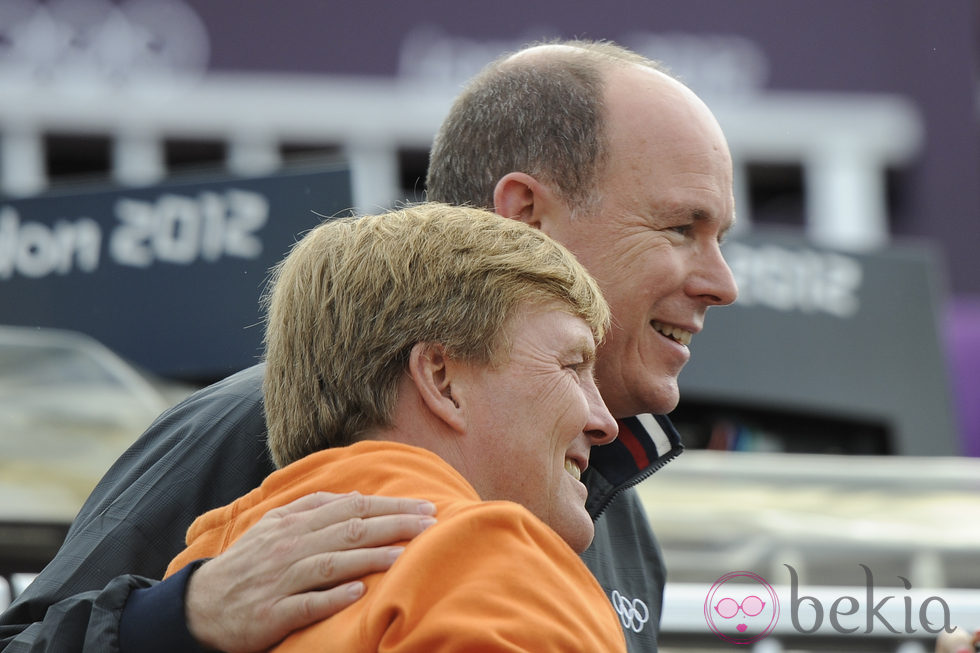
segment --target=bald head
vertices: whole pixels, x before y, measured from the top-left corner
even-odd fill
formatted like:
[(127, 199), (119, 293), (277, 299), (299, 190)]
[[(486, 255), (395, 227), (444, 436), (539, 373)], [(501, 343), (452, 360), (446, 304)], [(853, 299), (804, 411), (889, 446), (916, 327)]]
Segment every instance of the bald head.
[[(600, 176), (605, 178), (626, 173), (631, 161), (651, 161), (682, 151), (686, 156), (717, 159), (718, 167), (713, 172), (731, 182), (731, 159), (725, 137), (714, 115), (703, 101), (685, 85), (660, 71), (637, 65), (624, 65), (609, 69), (605, 77), (603, 123), (604, 142), (607, 154), (612, 154), (615, 160), (602, 168)], [(670, 186), (676, 184), (678, 180), (663, 179), (661, 183)], [(635, 179), (637, 187), (644, 185), (642, 179)]]
[(702, 328), (708, 307), (733, 303), (738, 291), (719, 244), (734, 220), (731, 155), (715, 117), (693, 92), (650, 61), (612, 44), (568, 42), (529, 48), (489, 65), (457, 99), (432, 148), (428, 181), (429, 198), (456, 204), (475, 204), (536, 226), (571, 250), (597, 280), (612, 309), (613, 325), (599, 353), (596, 370), (603, 398), (616, 417), (672, 411), (679, 399), (677, 378), (690, 356), (689, 343)]
[(658, 71), (632, 64), (610, 68), (605, 79), (603, 132), (607, 159), (597, 177), (593, 206), (581, 216), (570, 217), (570, 208), (553, 207), (535, 220), (543, 230), (570, 249), (598, 281), (613, 311), (613, 325), (599, 353), (596, 371), (603, 397), (615, 417), (622, 417), (646, 412), (667, 413), (674, 409), (679, 399), (678, 377), (691, 355), (689, 344), (703, 326), (708, 307), (732, 303), (738, 294), (734, 279), (721, 253), (720, 242), (734, 221), (731, 154), (718, 123), (706, 105), (684, 85)]
[(437, 135), (431, 151), (427, 186), (428, 200), (494, 208), (493, 193), (498, 179), (511, 172), (524, 172), (552, 186), (564, 202), (576, 209), (585, 207), (592, 198), (596, 179), (606, 160), (603, 110), (606, 79), (610, 70), (630, 65), (659, 70), (658, 64), (611, 43), (568, 41), (534, 46), (495, 61), (473, 80), (457, 99)]
[(562, 61), (587, 60), (598, 66), (607, 65), (635, 64), (657, 70), (664, 70), (659, 64), (632, 51), (609, 42), (597, 41), (569, 40), (530, 46), (499, 60), (502, 65), (524, 62), (543, 61)]

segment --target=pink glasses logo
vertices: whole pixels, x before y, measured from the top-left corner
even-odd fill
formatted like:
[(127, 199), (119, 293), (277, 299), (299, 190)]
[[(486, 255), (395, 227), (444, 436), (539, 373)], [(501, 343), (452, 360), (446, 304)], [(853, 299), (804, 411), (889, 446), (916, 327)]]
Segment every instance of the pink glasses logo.
[(739, 571), (729, 573), (718, 579), (708, 592), (704, 606), (705, 617), (709, 627), (717, 635), (724, 640), (737, 644), (749, 644), (768, 636), (775, 627), (779, 616), (779, 604), (774, 589), (761, 577), (751, 572)]
[(752, 595), (745, 598), (740, 605), (732, 598), (722, 598), (715, 607), (715, 611), (723, 618), (730, 619), (736, 616), (740, 609), (747, 617), (753, 617), (759, 615), (765, 607), (765, 602), (757, 596)]

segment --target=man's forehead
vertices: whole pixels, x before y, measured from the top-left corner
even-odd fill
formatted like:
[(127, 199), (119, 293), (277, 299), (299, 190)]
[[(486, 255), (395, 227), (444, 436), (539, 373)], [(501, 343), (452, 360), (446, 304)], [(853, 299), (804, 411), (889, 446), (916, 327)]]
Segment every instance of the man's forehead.
[(558, 301), (543, 304), (527, 303), (515, 312), (513, 329), (525, 329), (528, 322), (538, 316), (551, 315), (555, 321), (551, 322), (546, 331), (540, 329), (538, 335), (546, 336), (547, 342), (554, 346), (555, 350), (564, 353), (581, 353), (594, 356), (596, 348), (596, 337), (586, 319), (576, 313), (575, 308)]

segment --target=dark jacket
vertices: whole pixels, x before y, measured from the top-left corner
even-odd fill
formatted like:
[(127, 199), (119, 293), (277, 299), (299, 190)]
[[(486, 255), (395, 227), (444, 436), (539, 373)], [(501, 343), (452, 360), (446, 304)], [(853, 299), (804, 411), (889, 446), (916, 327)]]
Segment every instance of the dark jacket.
[[(185, 530), (199, 514), (230, 502), (254, 488), (275, 468), (268, 456), (261, 390), (262, 365), (254, 366), (200, 391), (161, 415), (111, 468), (81, 509), (56, 557), (0, 617), (0, 648), (6, 653), (26, 651), (149, 653), (155, 651), (197, 651), (184, 622), (183, 592), (192, 569), (159, 583), (169, 561), (184, 548)], [(630, 488), (680, 452), (679, 437), (665, 417), (641, 416), (620, 421), (620, 437), (612, 444), (594, 449), (584, 480), (590, 491), (587, 507), (596, 521), (596, 540), (582, 556), (619, 612), (631, 651), (655, 651), (665, 573), (661, 554), (635, 492)]]

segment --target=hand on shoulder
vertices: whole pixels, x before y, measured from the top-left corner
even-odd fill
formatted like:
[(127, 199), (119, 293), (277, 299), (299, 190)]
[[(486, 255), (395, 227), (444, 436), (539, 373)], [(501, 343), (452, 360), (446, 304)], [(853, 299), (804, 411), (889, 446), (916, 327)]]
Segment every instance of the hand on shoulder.
[(293, 631), (333, 615), (357, 600), (365, 590), (357, 578), (389, 567), (403, 550), (394, 544), (415, 537), (433, 523), (435, 508), (429, 501), (350, 494), (315, 493), (266, 514), (227, 551), (202, 565), (191, 577), (186, 591), (185, 606), (189, 631), (204, 646), (232, 653), (266, 650)]

